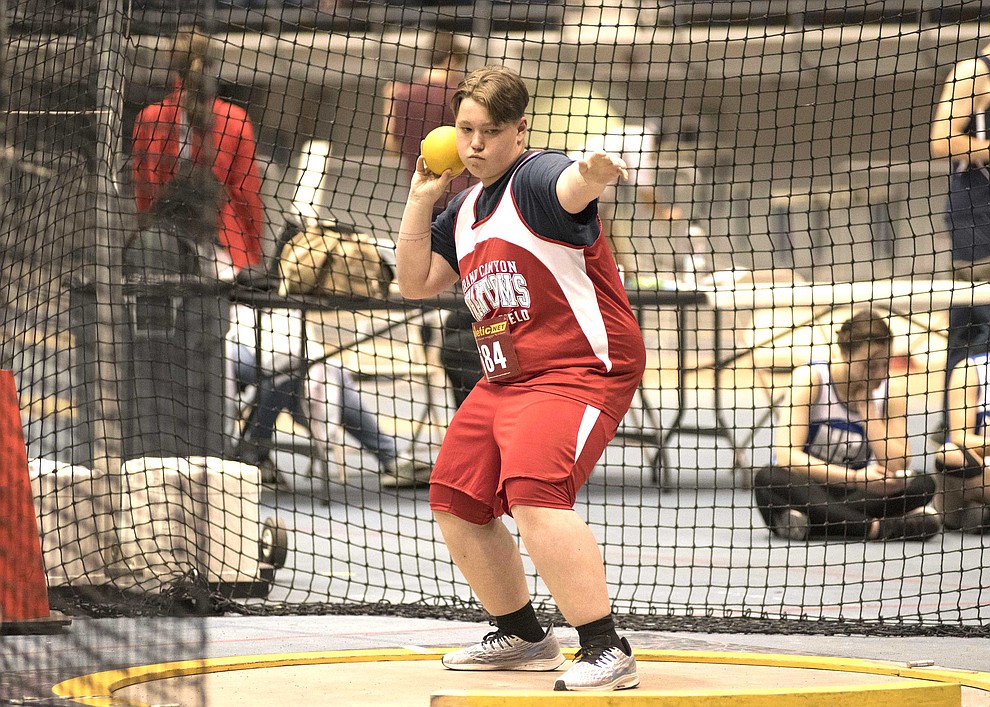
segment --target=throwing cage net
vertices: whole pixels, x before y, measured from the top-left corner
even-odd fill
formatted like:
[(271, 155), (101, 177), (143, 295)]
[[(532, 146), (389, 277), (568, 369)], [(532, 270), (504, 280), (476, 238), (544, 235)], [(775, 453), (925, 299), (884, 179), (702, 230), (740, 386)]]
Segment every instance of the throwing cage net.
[[(62, 612), (100, 616), (219, 612), (264, 613), (398, 613), (422, 616), (482, 617), (432, 521), (425, 484), (449, 420), (480, 372), (467, 312), (454, 292), (425, 301), (403, 300), (393, 283), (394, 244), (419, 142), (430, 128), (453, 120), (443, 109), (463, 72), (491, 64), (508, 65), (528, 82), (528, 145), (574, 156), (604, 149), (625, 159), (630, 176), (605, 192), (598, 206), (647, 344), (647, 371), (629, 412), (576, 504), (602, 544), (614, 609), (625, 627), (698, 630), (985, 634), (989, 610), (983, 462), (937, 455), (948, 436), (969, 425), (943, 413), (947, 398), (975, 407), (977, 392), (946, 396), (947, 350), (967, 359), (990, 349), (972, 325), (964, 348), (951, 346), (950, 312), (976, 322), (987, 303), (978, 267), (983, 199), (972, 191), (970, 227), (947, 219), (952, 161), (929, 141), (939, 119), (985, 147), (982, 10), (978, 3), (851, 2), (838, 11), (823, 2), (477, 2), (96, 0), (5, 3), (2, 16), (3, 185), (0, 278), (4, 304), (0, 364), (14, 373), (49, 599)], [(781, 463), (781, 432), (812, 423), (849, 421), (792, 446), (835, 469), (851, 458), (849, 484), (818, 483), (823, 499), (801, 506), (788, 484), (812, 488), (808, 473), (770, 484), (760, 471)], [(880, 456), (931, 485), (909, 504), (891, 483), (881, 509), (861, 497), (862, 461)], [(849, 353), (838, 342), (846, 319), (870, 310), (891, 330), (882, 387), (856, 339)], [(970, 66), (974, 118), (935, 116), (958, 65)], [(885, 439), (861, 449), (845, 411), (865, 409), (870, 436), (884, 423)], [(812, 376), (813, 395), (839, 395), (830, 403), (794, 392), (797, 368)], [(937, 533), (905, 515), (926, 506), (945, 522)], [(539, 609), (554, 612), (552, 598), (527, 563)]]

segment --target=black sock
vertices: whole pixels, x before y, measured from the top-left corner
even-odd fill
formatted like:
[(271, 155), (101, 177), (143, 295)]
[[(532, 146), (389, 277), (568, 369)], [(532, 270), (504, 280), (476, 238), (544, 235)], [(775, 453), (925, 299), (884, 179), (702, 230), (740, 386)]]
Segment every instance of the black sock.
[(495, 617), (496, 626), (504, 633), (518, 637), (529, 642), (537, 642), (542, 641), (546, 634), (539, 622), (531, 602), (528, 602), (524, 607), (512, 613)]
[(606, 642), (613, 646), (618, 647), (624, 650), (622, 643), (616, 631), (613, 617), (611, 613), (605, 617), (583, 625), (575, 627), (578, 633), (580, 646), (585, 646), (591, 644), (598, 644)]

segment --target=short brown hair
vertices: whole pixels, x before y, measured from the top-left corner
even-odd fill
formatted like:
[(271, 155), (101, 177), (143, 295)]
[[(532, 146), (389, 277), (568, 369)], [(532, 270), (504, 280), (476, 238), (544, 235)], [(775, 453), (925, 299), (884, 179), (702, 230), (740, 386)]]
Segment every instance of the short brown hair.
[(176, 73), (182, 82), (182, 90), (179, 100), (180, 105), (185, 109), (190, 126), (198, 130), (206, 132), (212, 128), (214, 121), (213, 106), (217, 91), (214, 62), (216, 58), (214, 46), (209, 35), (194, 27), (181, 27), (175, 37), (170, 57), (170, 70)]
[(847, 356), (858, 347), (872, 343), (883, 344), (889, 347), (891, 343), (892, 334), (884, 318), (876, 315), (870, 310), (864, 310), (855, 314), (842, 324), (839, 330), (837, 340), (838, 345), (843, 354)]
[(525, 84), (517, 73), (503, 66), (488, 66), (471, 72), (459, 85), (458, 89), (451, 101), (451, 108), (456, 116), (464, 99), (470, 98), (486, 108), (493, 122), (498, 125), (522, 119), (529, 101), (529, 94)]

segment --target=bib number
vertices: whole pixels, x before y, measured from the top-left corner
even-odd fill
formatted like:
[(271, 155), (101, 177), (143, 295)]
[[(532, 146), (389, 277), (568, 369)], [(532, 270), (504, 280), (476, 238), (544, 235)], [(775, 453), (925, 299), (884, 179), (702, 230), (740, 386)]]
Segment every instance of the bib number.
[(494, 381), (519, 375), (520, 371), (513, 345), (507, 316), (503, 315), (492, 319), (472, 323), (472, 328), (479, 354), (484, 375), (488, 381)]

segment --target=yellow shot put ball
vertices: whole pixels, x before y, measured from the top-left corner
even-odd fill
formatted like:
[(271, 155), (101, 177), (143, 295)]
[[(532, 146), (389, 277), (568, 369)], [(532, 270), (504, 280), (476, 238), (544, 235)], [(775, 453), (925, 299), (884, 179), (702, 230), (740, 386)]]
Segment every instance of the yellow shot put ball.
[(457, 149), (455, 128), (451, 126), (441, 126), (431, 131), (423, 140), (421, 144), (421, 150), (427, 167), (435, 174), (442, 175), (445, 170), (450, 169), (454, 177), (464, 172), (465, 167), (458, 154)]

